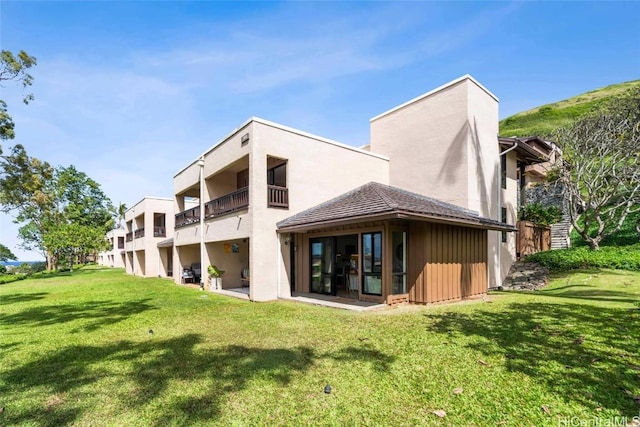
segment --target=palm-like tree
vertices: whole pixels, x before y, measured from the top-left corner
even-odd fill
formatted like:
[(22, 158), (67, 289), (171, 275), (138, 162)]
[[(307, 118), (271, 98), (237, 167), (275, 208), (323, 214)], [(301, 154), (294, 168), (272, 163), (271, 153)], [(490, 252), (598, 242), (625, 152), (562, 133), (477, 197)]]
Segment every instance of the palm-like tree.
[(125, 204), (120, 202), (117, 209), (118, 227), (119, 228), (123, 228), (122, 223), (122, 222), (125, 218), (125, 214), (127, 210), (127, 208)]

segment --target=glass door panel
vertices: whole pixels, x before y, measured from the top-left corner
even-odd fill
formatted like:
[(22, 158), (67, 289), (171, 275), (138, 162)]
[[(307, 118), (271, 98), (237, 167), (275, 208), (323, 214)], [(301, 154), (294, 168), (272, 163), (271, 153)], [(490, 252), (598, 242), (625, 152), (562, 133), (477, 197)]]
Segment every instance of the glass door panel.
[(392, 245), (393, 251), (392, 255), (393, 259), (392, 266), (392, 294), (403, 294), (407, 293), (406, 277), (407, 265), (407, 233), (403, 231), (394, 231), (392, 234)]
[(333, 238), (317, 238), (310, 239), (311, 273), (311, 292), (325, 294), (334, 294), (335, 290), (333, 284), (332, 276), (334, 271)]
[(382, 295), (382, 235), (379, 231), (375, 233), (366, 233), (362, 234), (362, 267), (363, 287), (362, 292), (366, 294), (377, 295)]

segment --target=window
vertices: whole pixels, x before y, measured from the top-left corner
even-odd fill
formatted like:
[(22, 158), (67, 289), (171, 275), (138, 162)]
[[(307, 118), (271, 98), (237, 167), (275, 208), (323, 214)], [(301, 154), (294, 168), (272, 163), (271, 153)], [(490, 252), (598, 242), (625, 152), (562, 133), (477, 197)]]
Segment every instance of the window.
[(363, 251), (362, 260), (363, 284), (362, 292), (365, 294), (376, 295), (382, 295), (382, 232), (376, 232), (374, 233), (364, 233), (362, 236), (362, 247)]
[[(503, 223), (507, 223), (507, 209), (503, 207), (502, 209), (501, 207), (501, 220)], [(502, 234), (502, 242), (505, 243), (507, 242), (507, 233), (508, 232), (504, 231), (500, 234)]]
[(125, 244), (124, 239), (125, 241), (124, 237), (118, 237), (118, 249), (124, 249)]
[(286, 178), (286, 162), (271, 168), (267, 170), (267, 175), (268, 185), (272, 185), (282, 187), (287, 187)]
[(392, 248), (393, 252), (392, 257), (393, 257), (392, 270), (392, 294), (403, 294), (407, 293), (406, 275), (407, 267), (407, 233), (404, 231), (394, 231), (392, 234)]
[(508, 188), (507, 187), (507, 162), (506, 155), (501, 153), (500, 157), (501, 177), (501, 187), (504, 189)]

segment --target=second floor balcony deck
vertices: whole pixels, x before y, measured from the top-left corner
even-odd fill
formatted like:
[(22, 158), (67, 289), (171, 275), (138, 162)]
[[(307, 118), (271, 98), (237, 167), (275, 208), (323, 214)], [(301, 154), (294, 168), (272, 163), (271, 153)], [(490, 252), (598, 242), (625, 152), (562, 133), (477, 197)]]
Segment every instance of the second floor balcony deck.
[(205, 204), (205, 218), (207, 219), (213, 217), (222, 215), (237, 211), (249, 207), (249, 187), (243, 187), (231, 193), (210, 201)]
[[(249, 187), (243, 187), (233, 192), (212, 200), (208, 202), (204, 205), (205, 219), (213, 218), (241, 210), (246, 209), (249, 205)], [(288, 208), (289, 204), (288, 197), (288, 188), (270, 185), (268, 187), (268, 207)], [(190, 225), (200, 221), (200, 207), (195, 207), (179, 213), (175, 215), (175, 228), (178, 228)]]

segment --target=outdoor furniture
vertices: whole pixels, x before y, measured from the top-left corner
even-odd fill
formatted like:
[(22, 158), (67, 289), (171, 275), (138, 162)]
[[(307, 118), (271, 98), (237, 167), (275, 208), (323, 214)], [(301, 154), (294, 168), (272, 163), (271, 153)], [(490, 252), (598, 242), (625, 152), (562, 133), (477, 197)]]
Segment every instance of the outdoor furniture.
[(200, 283), (201, 277), (201, 264), (199, 263), (192, 263), (191, 266), (191, 270), (193, 273), (194, 278), (194, 283)]
[(181, 280), (182, 284), (187, 283), (195, 283), (195, 281), (194, 272), (189, 268), (183, 268), (181, 276)]
[(242, 287), (246, 287), (250, 286), (250, 272), (248, 267), (246, 267), (242, 269), (241, 274), (241, 283)]

